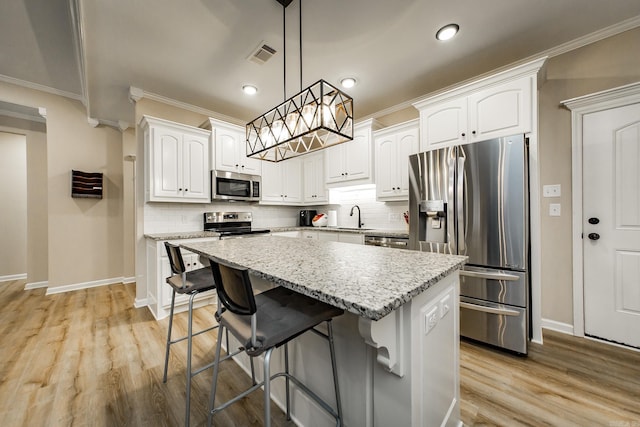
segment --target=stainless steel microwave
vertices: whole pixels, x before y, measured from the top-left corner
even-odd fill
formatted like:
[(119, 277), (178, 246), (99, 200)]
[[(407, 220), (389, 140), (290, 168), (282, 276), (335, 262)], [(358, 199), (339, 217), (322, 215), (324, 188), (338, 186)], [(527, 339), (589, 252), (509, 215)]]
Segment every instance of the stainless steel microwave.
[(224, 171), (219, 171), (213, 170), (211, 173), (211, 200), (218, 200), (253, 201), (259, 201), (261, 196), (261, 177), (257, 175), (242, 174)]

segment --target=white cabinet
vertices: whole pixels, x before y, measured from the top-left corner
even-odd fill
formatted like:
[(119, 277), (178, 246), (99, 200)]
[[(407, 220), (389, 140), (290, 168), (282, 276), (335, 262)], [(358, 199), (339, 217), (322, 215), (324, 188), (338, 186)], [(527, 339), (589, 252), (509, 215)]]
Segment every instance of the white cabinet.
[[(147, 239), (147, 299), (149, 308), (156, 319), (161, 319), (169, 315), (172, 293), (172, 289), (166, 282), (166, 278), (172, 275), (171, 269), (165, 247), (165, 242), (151, 239)], [(186, 270), (189, 271), (204, 267), (200, 260), (200, 255), (181, 249), (181, 251)], [(195, 299), (198, 303), (194, 306), (198, 306), (215, 302), (215, 290), (197, 295)], [(185, 311), (187, 307), (189, 295), (184, 295), (176, 294), (176, 312)], [(216, 240), (218, 238), (203, 238), (201, 239), (189, 239), (170, 241), (174, 244), (180, 244)]]
[(145, 144), (145, 167), (146, 173), (145, 192), (147, 201), (207, 203), (210, 199), (209, 162), (209, 140), (210, 132), (201, 129), (147, 116), (144, 116), (141, 122)]
[(302, 165), (304, 187), (303, 196), (303, 201), (305, 205), (324, 204), (328, 202), (328, 193), (325, 182), (324, 167), (324, 153), (313, 153), (301, 157)]
[(353, 140), (324, 150), (325, 154), (325, 175), (326, 183), (332, 187), (336, 187), (342, 185), (347, 185), (368, 184), (373, 182), (374, 167), (373, 162), (374, 155), (372, 147), (373, 136), (372, 132), (382, 127), (378, 122), (373, 119), (369, 119), (354, 126), (354, 136)]
[(293, 238), (297, 238), (301, 237), (299, 231), (283, 231), (281, 232), (275, 232), (271, 233), (271, 235), (276, 236)]
[(378, 131), (374, 133), (376, 166), (375, 172), (376, 180), (376, 198), (380, 201), (395, 201), (408, 200), (409, 179), (408, 174), (408, 156), (419, 151), (419, 120), (414, 120), (397, 125)]
[(301, 231), (301, 238), (324, 241), (329, 241), (357, 244), (364, 245), (364, 234), (346, 232), (332, 231), (328, 231), (328, 229), (321, 229), (319, 230), (305, 230)]
[(507, 75), (499, 75), (490, 79), (450, 92), (414, 104), (420, 111), (421, 152), (459, 144), (470, 143), (494, 138), (532, 131), (534, 110), (532, 103), (532, 92), (535, 88), (536, 75), (514, 78)]
[(202, 126), (211, 130), (212, 148), (212, 156), (211, 163), (216, 170), (256, 175), (261, 175), (262, 161), (252, 158), (246, 157), (246, 132), (244, 127), (239, 126), (211, 118)]
[(262, 170), (262, 191), (261, 204), (287, 204), (298, 205), (302, 204), (303, 199), (302, 192), (302, 181), (301, 158), (292, 158), (278, 163), (264, 162)]

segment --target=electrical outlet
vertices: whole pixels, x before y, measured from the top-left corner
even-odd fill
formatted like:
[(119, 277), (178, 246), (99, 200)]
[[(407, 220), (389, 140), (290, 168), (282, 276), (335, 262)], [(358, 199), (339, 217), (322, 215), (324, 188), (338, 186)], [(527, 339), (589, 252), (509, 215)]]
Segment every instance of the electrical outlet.
[(543, 197), (560, 197), (561, 195), (561, 187), (560, 183), (555, 185), (544, 185), (543, 188)]
[(557, 203), (558, 204), (550, 204), (549, 207), (549, 216), (553, 216), (557, 217), (561, 216), (561, 204)]
[(440, 309), (440, 318), (443, 318), (450, 310), (451, 306), (450, 301), (451, 303), (451, 296), (452, 295), (448, 294), (442, 298), (439, 303)]
[(439, 319), (438, 318), (438, 306), (433, 306), (425, 315), (425, 335), (429, 333), (437, 324)]

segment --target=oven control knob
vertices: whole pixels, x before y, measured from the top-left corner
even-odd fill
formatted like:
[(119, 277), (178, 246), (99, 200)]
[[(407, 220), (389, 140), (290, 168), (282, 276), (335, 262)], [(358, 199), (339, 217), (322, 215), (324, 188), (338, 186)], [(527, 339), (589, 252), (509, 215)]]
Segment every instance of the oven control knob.
[(598, 233), (589, 233), (588, 236), (589, 239), (592, 240), (596, 241), (597, 240), (601, 237), (600, 236)]
[(589, 224), (595, 225), (599, 223), (599, 218), (593, 217), (588, 219)]

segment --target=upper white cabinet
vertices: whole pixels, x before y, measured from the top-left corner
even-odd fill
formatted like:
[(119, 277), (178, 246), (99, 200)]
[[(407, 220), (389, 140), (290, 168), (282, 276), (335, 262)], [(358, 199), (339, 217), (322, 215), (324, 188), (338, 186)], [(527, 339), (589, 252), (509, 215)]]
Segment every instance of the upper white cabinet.
[(324, 204), (328, 202), (328, 192), (325, 184), (324, 155), (320, 152), (318, 153), (308, 154), (301, 157), (303, 176), (303, 202), (307, 205), (320, 204)]
[(262, 161), (255, 159), (246, 156), (246, 128), (211, 118), (202, 126), (211, 130), (212, 148), (212, 156), (211, 163), (214, 169), (224, 171), (257, 175), (261, 175)]
[(302, 188), (302, 179), (301, 158), (292, 158), (281, 162), (275, 163), (265, 161), (262, 167), (262, 190), (261, 203), (266, 204), (284, 204), (301, 205), (303, 201)]
[(146, 173), (145, 192), (147, 201), (205, 203), (210, 200), (209, 161), (209, 131), (156, 118), (144, 116), (140, 124), (143, 131), (145, 146), (145, 167)]
[(455, 145), (464, 144), (521, 133), (533, 132), (535, 112), (532, 95), (536, 88), (537, 73), (545, 60), (532, 62), (456, 88), (413, 104), (420, 112), (420, 152)]
[(409, 179), (408, 175), (408, 159), (409, 155), (417, 153), (419, 149), (419, 121), (418, 119), (386, 128), (374, 133), (376, 166), (375, 170), (376, 182), (376, 198), (380, 201), (395, 201), (408, 200)]
[(374, 168), (373, 160), (374, 156), (372, 145), (373, 137), (372, 132), (376, 130), (380, 129), (381, 125), (373, 119), (369, 119), (354, 126), (354, 136), (353, 141), (349, 141), (339, 145), (325, 149), (325, 175), (326, 183), (333, 188), (342, 185), (348, 185), (367, 184), (373, 182)]

